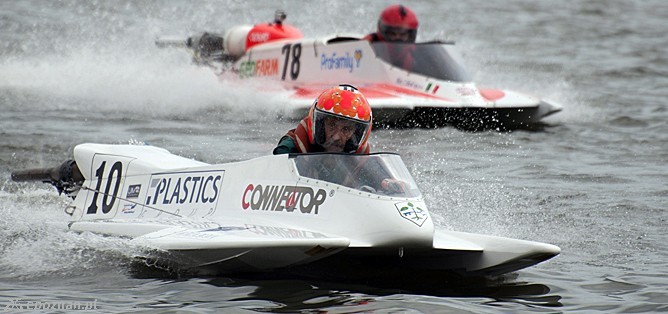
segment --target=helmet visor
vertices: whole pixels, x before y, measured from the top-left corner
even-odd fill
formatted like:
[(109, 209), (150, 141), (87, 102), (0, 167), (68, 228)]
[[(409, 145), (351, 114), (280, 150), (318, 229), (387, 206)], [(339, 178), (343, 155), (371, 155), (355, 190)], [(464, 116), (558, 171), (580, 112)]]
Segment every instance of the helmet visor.
[(367, 133), (369, 126), (369, 122), (362, 121), (348, 118), (322, 111), (316, 110), (314, 115), (315, 121), (314, 139), (317, 144), (323, 147), (327, 151), (349, 152), (353, 152), (357, 150)]
[(381, 34), (386, 41), (395, 42), (415, 42), (416, 34), (417, 33), (415, 29), (412, 29), (400, 27), (381, 25), (380, 30)]

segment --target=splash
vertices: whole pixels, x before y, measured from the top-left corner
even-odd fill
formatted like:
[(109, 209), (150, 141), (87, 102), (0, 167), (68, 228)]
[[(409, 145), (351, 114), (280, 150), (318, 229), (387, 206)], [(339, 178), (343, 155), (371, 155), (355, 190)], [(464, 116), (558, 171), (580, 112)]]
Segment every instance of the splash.
[[(229, 112), (244, 119), (284, 112), (281, 105), (254, 91), (251, 86), (240, 88), (233, 83), (221, 82), (211, 69), (194, 65), (188, 52), (180, 49), (160, 49), (153, 43), (158, 36), (178, 34), (184, 38), (201, 31), (221, 32), (235, 25), (264, 21), (273, 16), (273, 10), (282, 5), (271, 2), (266, 9), (249, 11), (245, 2), (232, 2), (222, 6), (215, 2), (208, 2), (197, 5), (181, 4), (166, 6), (159, 4), (138, 4), (130, 1), (111, 6), (101, 3), (73, 2), (69, 3), (49, 3), (45, 8), (43, 3), (28, 1), (20, 5), (10, 5), (5, 9), (16, 17), (17, 23), (10, 22), (11, 33), (0, 34), (0, 40), (5, 41), (0, 47), (0, 89), (34, 95), (39, 101), (29, 104), (39, 110), (67, 110), (138, 113), (147, 116), (184, 116), (196, 113)], [(291, 22), (299, 24), (296, 13)], [(48, 11), (49, 17), (39, 13)], [(62, 22), (53, 24), (54, 19)]]
[(104, 237), (87, 233), (79, 234), (67, 230), (67, 215), (61, 211), (69, 202), (67, 198), (59, 196), (51, 190), (29, 188), (27, 183), (24, 192), (12, 194), (0, 192), (0, 240), (0, 262), (1, 278), (27, 280), (46, 277), (59, 277), (86, 274), (94, 274), (97, 270), (122, 269), (136, 257), (143, 254), (141, 248), (124, 239)]

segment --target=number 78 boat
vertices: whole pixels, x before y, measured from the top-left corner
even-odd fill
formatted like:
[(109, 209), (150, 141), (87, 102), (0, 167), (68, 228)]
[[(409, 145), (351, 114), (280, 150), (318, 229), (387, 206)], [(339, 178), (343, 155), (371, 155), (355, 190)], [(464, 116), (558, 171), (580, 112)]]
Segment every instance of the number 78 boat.
[(223, 34), (203, 33), (191, 36), (186, 40), (167, 38), (157, 39), (156, 44), (161, 47), (172, 46), (185, 47), (192, 52), (196, 63), (212, 66), (221, 79), (251, 86), (271, 95), (271, 106), (280, 106), (289, 117), (303, 118), (314, 99), (326, 88), (345, 82), (358, 87), (372, 105), (375, 124), (395, 126), (437, 127), (451, 125), (474, 130), (489, 128), (509, 129), (527, 127), (563, 109), (560, 104), (513, 91), (478, 87), (473, 81), (453, 43), (436, 41), (420, 43), (367, 42), (359, 34), (338, 34), (315, 38), (304, 38), (298, 29), (278, 19), (274, 22), (233, 27)]

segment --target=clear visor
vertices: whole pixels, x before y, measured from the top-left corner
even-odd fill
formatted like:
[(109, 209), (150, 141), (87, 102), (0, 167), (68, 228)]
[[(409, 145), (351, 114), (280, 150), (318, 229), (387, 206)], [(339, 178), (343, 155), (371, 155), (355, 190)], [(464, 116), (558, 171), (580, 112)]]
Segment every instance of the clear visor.
[(332, 145), (337, 145), (341, 147), (341, 152), (353, 152), (357, 150), (367, 132), (370, 123), (354, 119), (347, 118), (327, 112), (316, 110), (314, 116), (314, 139), (316, 143), (321, 146)]

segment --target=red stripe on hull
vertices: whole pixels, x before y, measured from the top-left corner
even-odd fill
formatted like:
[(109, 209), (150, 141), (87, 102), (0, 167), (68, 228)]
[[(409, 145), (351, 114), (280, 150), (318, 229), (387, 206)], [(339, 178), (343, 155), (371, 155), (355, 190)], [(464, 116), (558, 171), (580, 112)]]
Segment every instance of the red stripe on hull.
[[(453, 100), (441, 97), (440, 97), (406, 88), (388, 84), (374, 84), (372, 85), (367, 85), (359, 87), (360, 91), (364, 94), (367, 99), (380, 98), (396, 98), (405, 95), (415, 97), (443, 100), (452, 102)], [(321, 94), (320, 93), (326, 89), (326, 87), (315, 87), (303, 86), (298, 88), (297, 87), (293, 96), (297, 98), (303, 98), (314, 99)]]

